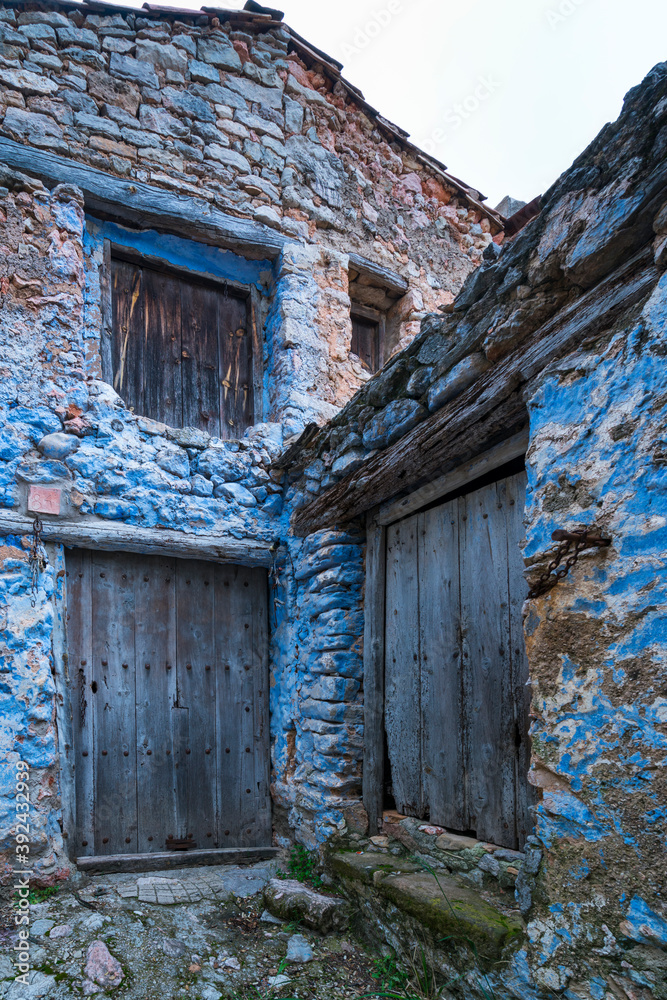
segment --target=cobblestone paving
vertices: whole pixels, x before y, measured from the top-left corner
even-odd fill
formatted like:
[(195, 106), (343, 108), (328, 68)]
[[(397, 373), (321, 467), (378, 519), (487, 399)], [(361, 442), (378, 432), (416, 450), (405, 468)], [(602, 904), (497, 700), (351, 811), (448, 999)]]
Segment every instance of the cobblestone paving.
[(242, 868), (199, 868), (139, 875), (120, 874), (91, 877), (76, 889), (65, 887), (47, 901), (31, 906), (31, 973), (28, 985), (14, 981), (11, 953), (13, 941), (10, 920), (6, 918), (0, 953), (0, 999), (5, 1000), (62, 1000), (73, 996), (114, 997), (124, 1000), (258, 1000), (262, 998), (317, 1000), (346, 1000), (367, 994), (377, 986), (371, 975), (373, 958), (346, 935), (321, 936), (294, 925), (283, 925), (264, 912), (263, 888), (278, 866), (275, 861)]

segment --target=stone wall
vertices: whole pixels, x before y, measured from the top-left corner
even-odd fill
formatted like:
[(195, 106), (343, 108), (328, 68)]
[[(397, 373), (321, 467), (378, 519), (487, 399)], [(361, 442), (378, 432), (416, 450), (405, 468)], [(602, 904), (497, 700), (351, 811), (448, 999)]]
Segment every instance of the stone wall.
[[(60, 514), (55, 522), (83, 532), (105, 524), (120, 523), (140, 529), (171, 529), (186, 538), (205, 534), (269, 546), (282, 535), (281, 473), (270, 468), (282, 445), (281, 425), (264, 423), (250, 428), (243, 440), (223, 442), (197, 430), (170, 428), (129, 411), (113, 389), (99, 378), (100, 301), (99, 248), (85, 227), (81, 193), (62, 185), (51, 191), (24, 175), (5, 176), (12, 189), (1, 188), (2, 236), (0, 332), (3, 359), (0, 392), (0, 519), (26, 515), (31, 486), (60, 490)], [(63, 664), (57, 636), (57, 569), (63, 547), (47, 546), (34, 609), (30, 603), (30, 575), (27, 563), (28, 536), (5, 537), (0, 585), (3, 593), (2, 664), (9, 681), (3, 691), (3, 760), (1, 853), (10, 848), (9, 824), (13, 819), (13, 784), (8, 770), (20, 755), (31, 765), (34, 785), (32, 858), (37, 876), (47, 878), (67, 867), (57, 820), (62, 820), (60, 765), (56, 752), (56, 719), (55, 678)]]
[(532, 690), (532, 762), (529, 779), (538, 791), (531, 865), (517, 883), (517, 903), (526, 918), (524, 943), (513, 960), (523, 979), (520, 995), (642, 1000), (665, 995), (667, 987), (667, 913), (664, 902), (665, 865), (664, 756), (667, 737), (664, 691), (665, 627), (665, 367), (667, 220), (665, 153), (667, 146), (667, 64), (660, 64), (627, 97), (620, 119), (604, 131), (543, 198), (542, 213), (498, 253), (491, 247), (481, 268), (470, 278), (448, 315), (427, 317), (418, 338), (360, 391), (331, 424), (305, 443), (291, 470), (290, 502), (299, 509), (293, 522), (301, 532), (344, 520), (391, 497), (391, 474), (403, 471), (417, 485), (427, 460), (418, 442), (448, 441), (446, 455), (464, 460), (480, 448), (480, 426), (491, 446), (503, 432), (517, 428), (511, 421), (529, 420), (524, 558), (531, 582), (545, 569), (554, 548), (550, 533), (558, 528), (594, 527), (612, 541), (606, 550), (588, 549), (559, 585), (524, 605), (524, 624)]
[[(223, 23), (214, 15), (100, 14), (19, 3), (0, 10), (0, 134), (8, 140), (160, 189), (185, 194), (279, 232), (287, 241), (277, 259), (255, 260), (171, 233), (133, 229), (92, 216), (80, 189), (0, 166), (0, 338), (3, 344), (0, 450), (0, 512), (6, 524), (29, 513), (29, 490), (39, 487), (60, 491), (59, 523), (82, 538), (105, 525), (249, 542), (266, 547), (287, 536), (281, 471), (273, 467), (284, 438), (333, 415), (369, 376), (350, 352), (350, 300), (385, 309), (393, 346), (411, 340), (424, 310), (449, 302), (492, 238), (501, 238), (499, 221), (466, 189), (420, 156), (349, 88), (300, 49), (285, 25), (234, 13)], [(252, 286), (257, 291), (263, 378), (262, 420), (237, 441), (219, 441), (200, 431), (169, 427), (131, 411), (102, 377), (104, 239), (186, 271)], [(334, 542), (316, 537), (303, 544), (291, 539), (277, 586), (288, 588), (287, 606), (275, 603), (276, 635), (273, 643), (274, 777), (276, 800), (288, 819), (283, 838), (296, 828), (311, 844), (341, 830), (365, 827), (358, 801), (361, 736), (360, 650), (361, 549), (348, 535)], [(2, 738), (8, 762), (21, 754), (31, 764), (36, 803), (31, 860), (41, 881), (57, 878), (68, 868), (61, 834), (63, 775), (57, 749), (59, 697), (54, 693), (62, 663), (57, 582), (63, 547), (47, 546), (38, 600), (24, 617), (27, 536), (8, 537), (1, 585), (17, 599), (6, 607), (3, 657), (12, 680)], [(398, 298), (347, 265), (352, 250), (406, 275), (410, 291)], [(8, 771), (2, 784), (3, 858), (8, 859), (13, 790)]]
[[(303, 541), (290, 538), (287, 551), (278, 564), (278, 594), (282, 603), (274, 634), (274, 663), (281, 664), (273, 690), (272, 711), (275, 774), (273, 786), (281, 842), (288, 842), (294, 834), (310, 848), (348, 832), (367, 832), (367, 819), (360, 800), (363, 735), (363, 707), (361, 637), (363, 633), (362, 589), (364, 576), (362, 536), (357, 532), (317, 532)], [(281, 824), (281, 813), (286, 817), (287, 825)]]
[[(290, 432), (299, 431), (309, 420), (325, 421), (368, 377), (350, 351), (351, 330), (348, 298), (386, 310), (392, 348), (405, 345), (417, 331), (422, 314), (452, 300), (492, 239), (502, 240), (501, 220), (479, 202), (477, 193), (452, 179), (435, 163), (411, 147), (400, 130), (386, 124), (340, 76), (340, 68), (311, 52), (280, 22), (240, 12), (182, 15), (152, 12), (87, 13), (19, 4), (6, 6), (0, 19), (0, 135), (112, 174), (192, 197), (273, 230), (294, 243), (277, 266), (286, 288), (275, 293), (274, 316), (284, 338), (286, 324), (292, 329), (269, 390), (275, 414), (288, 409)], [(403, 274), (411, 286), (407, 296), (388, 296), (380, 283), (348, 272), (346, 254), (359, 253)], [(291, 296), (298, 286), (300, 303)]]

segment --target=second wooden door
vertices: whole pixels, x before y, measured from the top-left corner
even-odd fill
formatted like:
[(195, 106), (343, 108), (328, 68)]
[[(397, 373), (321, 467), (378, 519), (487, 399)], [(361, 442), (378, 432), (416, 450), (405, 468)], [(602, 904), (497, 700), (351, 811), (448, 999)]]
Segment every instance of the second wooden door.
[(475, 832), (478, 838), (511, 848), (520, 847), (532, 826), (526, 775), (529, 762), (527, 668), (520, 611), (527, 592), (519, 549), (525, 494), (525, 473), (519, 473), (390, 526), (387, 533), (385, 721), (394, 797), (399, 811), (455, 830)]

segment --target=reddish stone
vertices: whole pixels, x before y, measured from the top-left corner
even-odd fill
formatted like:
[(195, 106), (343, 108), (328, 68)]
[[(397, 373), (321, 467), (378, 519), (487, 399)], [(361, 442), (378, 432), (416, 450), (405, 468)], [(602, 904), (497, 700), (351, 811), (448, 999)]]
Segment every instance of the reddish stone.
[(233, 46), (240, 58), (242, 65), (251, 59), (246, 41), (238, 40), (233, 40)]
[(85, 973), (88, 979), (106, 988), (117, 986), (125, 977), (120, 964), (110, 953), (104, 942), (100, 940), (96, 940), (88, 947), (86, 960)]
[(93, 72), (88, 75), (88, 90), (91, 96), (101, 102), (108, 103), (119, 106), (131, 114), (135, 115), (141, 101), (141, 93), (138, 87), (131, 83), (117, 79), (104, 72)]
[(451, 195), (436, 178), (430, 177), (423, 183), (423, 192), (426, 198), (435, 198), (441, 204), (445, 205), (449, 203)]
[(59, 515), (61, 511), (61, 489), (36, 486), (30, 486), (28, 501), (28, 510), (34, 513), (51, 514)]
[(79, 437), (82, 437), (93, 432), (94, 430), (88, 421), (82, 417), (78, 416), (65, 422), (65, 429), (66, 431)]
[(291, 59), (288, 62), (288, 68), (290, 73), (294, 76), (297, 81), (308, 88), (313, 89), (313, 85), (309, 75), (305, 69), (298, 63)]
[(400, 179), (394, 186), (393, 191), (393, 195), (396, 199), (409, 206), (413, 206), (415, 195), (422, 195), (422, 185), (421, 178), (415, 173), (409, 173)]

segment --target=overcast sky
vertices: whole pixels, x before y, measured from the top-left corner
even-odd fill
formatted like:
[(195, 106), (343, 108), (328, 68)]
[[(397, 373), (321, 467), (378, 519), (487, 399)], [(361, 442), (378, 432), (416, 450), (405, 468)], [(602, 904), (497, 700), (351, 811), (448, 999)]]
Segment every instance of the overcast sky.
[[(284, 0), (285, 20), (299, 33), (344, 63), (344, 74), (383, 115), (410, 132), (413, 140), (445, 163), (451, 172), (486, 195), (493, 206), (507, 193), (526, 201), (543, 192), (585, 147), (607, 121), (617, 118), (624, 94), (658, 62), (667, 60), (667, 0), (394, 0)], [(232, 1), (226, 6), (239, 9), (244, 3)]]

